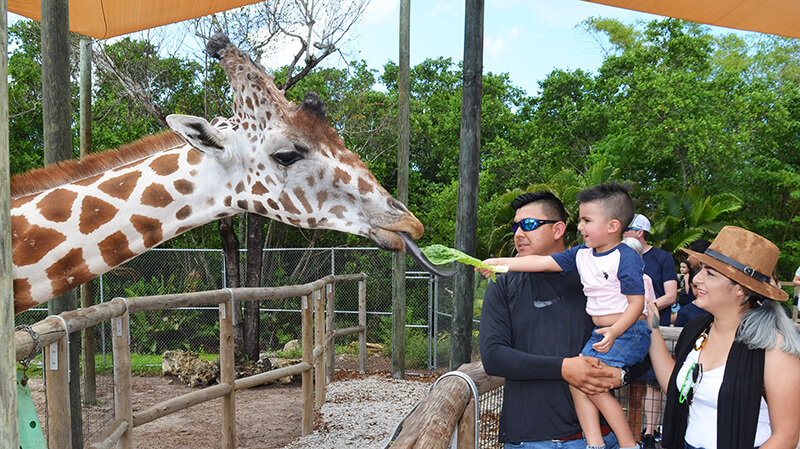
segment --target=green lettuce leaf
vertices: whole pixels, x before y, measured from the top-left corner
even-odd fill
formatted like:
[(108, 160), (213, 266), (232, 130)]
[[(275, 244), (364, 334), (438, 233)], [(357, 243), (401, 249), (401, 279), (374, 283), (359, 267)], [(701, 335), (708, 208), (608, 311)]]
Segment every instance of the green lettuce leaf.
[(492, 271), (491, 277), (493, 281), (496, 280), (495, 273), (508, 272), (508, 266), (491, 265), (485, 264), (480, 260), (474, 257), (468, 255), (458, 250), (444, 246), (440, 244), (435, 244), (421, 248), (421, 251), (430, 262), (435, 265), (440, 265), (452, 262), (459, 262), (480, 268), (486, 268)]

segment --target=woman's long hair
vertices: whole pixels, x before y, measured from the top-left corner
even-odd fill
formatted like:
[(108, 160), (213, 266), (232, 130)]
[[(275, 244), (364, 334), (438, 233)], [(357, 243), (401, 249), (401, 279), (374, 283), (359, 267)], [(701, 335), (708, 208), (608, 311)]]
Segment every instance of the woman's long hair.
[(746, 301), (750, 306), (743, 314), (741, 322), (737, 332), (736, 340), (748, 345), (752, 349), (762, 349), (769, 350), (775, 348), (778, 342), (778, 333), (782, 338), (780, 349), (785, 352), (800, 357), (800, 337), (796, 324), (788, 317), (783, 309), (776, 301), (766, 298), (746, 288), (742, 287), (746, 295)]

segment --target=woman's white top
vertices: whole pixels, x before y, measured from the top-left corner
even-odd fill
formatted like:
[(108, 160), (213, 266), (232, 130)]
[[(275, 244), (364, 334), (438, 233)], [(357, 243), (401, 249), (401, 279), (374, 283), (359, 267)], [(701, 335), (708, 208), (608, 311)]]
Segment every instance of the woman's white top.
[[(689, 417), (685, 440), (690, 445), (698, 448), (717, 449), (717, 413), (718, 397), (724, 375), (725, 364), (712, 370), (703, 370), (701, 378), (694, 388), (693, 402), (689, 408)], [(754, 447), (761, 446), (771, 435), (770, 419), (766, 401), (762, 396), (755, 442)], [(693, 349), (687, 356), (678, 374), (676, 381), (679, 395), (690, 366), (698, 360), (699, 351)]]

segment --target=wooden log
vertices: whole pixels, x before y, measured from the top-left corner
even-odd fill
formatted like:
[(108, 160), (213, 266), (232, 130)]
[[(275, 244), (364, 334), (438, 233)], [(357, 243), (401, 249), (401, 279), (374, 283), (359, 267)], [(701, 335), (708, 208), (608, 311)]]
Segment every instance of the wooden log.
[(68, 449), (72, 447), (72, 440), (70, 404), (70, 393), (68, 380), (69, 376), (68, 335), (46, 346), (43, 369), (44, 373), (47, 398), (48, 428), (48, 447)]
[(471, 397), (468, 402), (463, 414), (458, 424), (457, 431), (457, 449), (473, 449), (477, 447), (475, 433), (477, 424), (476, 419), (477, 418), (475, 408), (475, 398)]
[[(328, 365), (326, 358), (326, 351), (328, 351), (328, 346), (324, 344), (326, 319), (325, 312), (325, 299), (322, 294), (322, 290), (317, 290), (314, 294), (315, 315), (314, 326), (314, 342), (316, 346), (312, 350), (312, 358), (314, 367), (315, 389), (315, 409), (321, 408), (325, 401), (326, 371), (326, 365)], [(317, 357), (315, 353), (317, 348), (321, 348), (322, 352), (321, 357)], [(333, 355), (333, 350), (328, 353)], [(326, 286), (330, 287), (331, 283)]]
[[(392, 445), (392, 449), (402, 448), (429, 449), (443, 449), (447, 447), (451, 437), (467, 407), (468, 402), (472, 396), (471, 388), (465, 380), (454, 376), (449, 376), (440, 380), (436, 385), (418, 405), (414, 411), (405, 419), (402, 429)], [(461, 366), (458, 370), (468, 375), (476, 385), (479, 395), (496, 388), (504, 383), (504, 379), (487, 375), (483, 369), (481, 362), (473, 362)]]
[(250, 388), (274, 381), (283, 377), (300, 374), (311, 370), (312, 366), (306, 362), (302, 362), (297, 364), (239, 379), (235, 380), (235, 390), (240, 390)]
[(229, 393), (234, 388), (228, 384), (218, 384), (209, 387), (173, 398), (141, 411), (138, 411), (133, 414), (133, 427), (137, 427), (150, 422), (167, 415), (213, 399), (219, 398)]
[[(338, 329), (332, 333), (332, 337), (339, 337), (349, 335), (356, 333), (362, 333), (366, 331), (366, 326), (362, 325), (357, 325), (359, 326), (354, 326), (346, 328)], [(332, 339), (329, 340), (332, 341)], [(361, 348), (358, 349), (361, 350)]]
[[(335, 333), (335, 326), (334, 322), (335, 314), (335, 294), (335, 283), (330, 283), (326, 285), (326, 296), (325, 301), (327, 314), (326, 317), (326, 328), (328, 334)], [(333, 377), (335, 365), (335, 352), (334, 339), (332, 338), (326, 341), (325, 346), (327, 361), (325, 364), (325, 370), (324, 374), (325, 378), (328, 383), (333, 381)], [(324, 397), (322, 402), (324, 403)]]
[[(83, 403), (85, 405), (93, 404), (97, 401), (96, 390), (95, 339), (95, 331), (94, 326), (89, 326), (81, 331), (81, 359), (82, 365), (81, 374), (83, 383), (82, 387)], [(81, 303), (82, 310), (91, 308), (94, 304), (94, 299), (93, 280), (81, 285), (80, 289)], [(81, 72), (83, 78), (83, 62), (85, 45), (89, 42), (88, 38), (81, 37), (81, 60), (82, 68)], [(89, 53), (92, 45), (88, 44)]]
[(133, 421), (132, 398), (132, 381), (130, 351), (130, 343), (129, 314), (125, 313), (120, 316), (112, 319), (112, 346), (114, 361), (114, 395), (115, 419), (127, 422), (126, 428), (120, 437), (118, 448), (123, 449), (133, 449)]
[(86, 448), (89, 449), (111, 449), (118, 441), (123, 433), (127, 430), (129, 425), (128, 422), (121, 420), (117, 420), (107, 429), (100, 435), (98, 440)]
[(220, 383), (230, 386), (229, 392), (222, 397), (222, 449), (236, 449), (235, 394), (235, 369), (233, 315), (233, 294), (227, 301), (219, 305), (220, 339)]
[[(84, 309), (65, 312), (59, 315), (66, 322), (70, 332), (75, 332), (98, 324), (124, 313), (126, 309), (125, 303), (120, 298), (112, 301), (97, 305)], [(38, 335), (42, 347), (58, 340), (65, 335), (64, 325), (61, 319), (51, 316), (30, 326)], [(21, 360), (28, 356), (34, 349), (34, 340), (28, 332), (20, 330), (15, 332), (16, 360)]]
[[(303, 362), (313, 366), (313, 340), (312, 311), (311, 298), (303, 295), (301, 308), (302, 320), (302, 340)], [(313, 431), (314, 415), (314, 407), (312, 376), (311, 371), (305, 371), (301, 374), (302, 382), (303, 410), (301, 432), (303, 437), (309, 434)]]
[(359, 327), (364, 328), (360, 331), (359, 338), (359, 369), (361, 373), (366, 373), (366, 367), (367, 358), (366, 337), (367, 319), (366, 310), (366, 275), (362, 273), (363, 279), (358, 282), (358, 291), (359, 295), (358, 304), (358, 317)]

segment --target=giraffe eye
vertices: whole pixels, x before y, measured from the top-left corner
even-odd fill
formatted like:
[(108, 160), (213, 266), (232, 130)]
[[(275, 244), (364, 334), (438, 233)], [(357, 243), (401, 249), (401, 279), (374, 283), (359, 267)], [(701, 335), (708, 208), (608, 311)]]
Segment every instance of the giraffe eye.
[(290, 150), (288, 151), (282, 151), (277, 153), (272, 156), (275, 161), (279, 164), (283, 166), (289, 166), (300, 160), (304, 158), (304, 154), (295, 150)]

